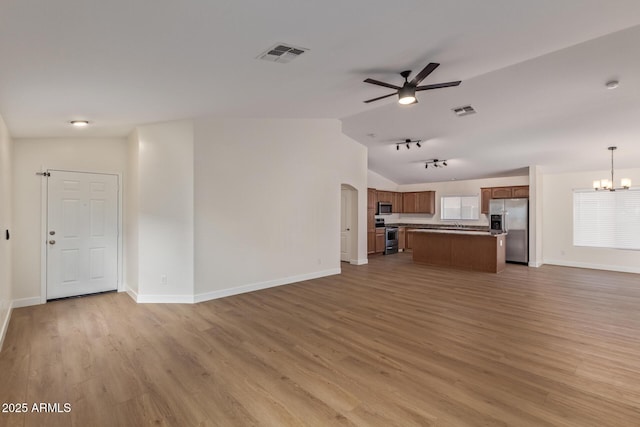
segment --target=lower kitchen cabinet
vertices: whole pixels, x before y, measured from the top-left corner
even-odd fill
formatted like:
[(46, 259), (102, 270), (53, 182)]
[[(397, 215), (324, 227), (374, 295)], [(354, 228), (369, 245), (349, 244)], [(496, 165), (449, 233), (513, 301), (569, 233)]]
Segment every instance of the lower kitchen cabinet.
[(375, 232), (375, 252), (378, 253), (383, 253), (385, 249), (385, 229), (383, 228), (378, 228)]
[(414, 228), (411, 228), (407, 227), (405, 231), (406, 237), (405, 250), (411, 250), (412, 248), (413, 238), (413, 234), (414, 233), (408, 232)]
[(376, 252), (376, 235), (375, 231), (368, 231), (367, 234), (367, 252), (368, 254), (372, 254)]
[(400, 250), (404, 250), (406, 246), (406, 227), (399, 227), (398, 240), (398, 249)]

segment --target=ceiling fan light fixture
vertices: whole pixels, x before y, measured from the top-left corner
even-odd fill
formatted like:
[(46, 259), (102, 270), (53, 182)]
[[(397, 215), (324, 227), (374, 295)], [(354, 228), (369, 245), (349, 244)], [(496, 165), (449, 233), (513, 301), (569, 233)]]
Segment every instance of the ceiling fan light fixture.
[(412, 104), (416, 102), (415, 93), (415, 88), (407, 85), (403, 86), (398, 92), (399, 99), (398, 102), (403, 105), (407, 105)]

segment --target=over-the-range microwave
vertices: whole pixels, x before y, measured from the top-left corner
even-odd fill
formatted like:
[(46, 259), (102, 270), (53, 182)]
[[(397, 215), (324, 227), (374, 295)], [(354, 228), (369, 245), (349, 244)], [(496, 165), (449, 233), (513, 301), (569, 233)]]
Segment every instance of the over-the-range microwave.
[(392, 204), (387, 202), (378, 202), (378, 205), (376, 214), (379, 215), (387, 215), (392, 214)]

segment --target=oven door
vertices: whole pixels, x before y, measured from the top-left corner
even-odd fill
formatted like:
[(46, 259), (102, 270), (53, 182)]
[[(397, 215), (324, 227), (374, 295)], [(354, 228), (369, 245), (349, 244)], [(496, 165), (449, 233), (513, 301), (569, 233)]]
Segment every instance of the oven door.
[(398, 252), (398, 248), (399, 228), (395, 227), (387, 227), (385, 230), (385, 247), (384, 254), (393, 254)]

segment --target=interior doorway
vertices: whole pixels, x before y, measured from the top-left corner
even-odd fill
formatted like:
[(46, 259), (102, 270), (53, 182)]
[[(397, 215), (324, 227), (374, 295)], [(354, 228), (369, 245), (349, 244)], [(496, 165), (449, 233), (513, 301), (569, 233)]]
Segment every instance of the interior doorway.
[(119, 229), (119, 179), (118, 175), (51, 170), (47, 174), (46, 259), (46, 299), (52, 299), (109, 291), (118, 289)]
[(341, 184), (341, 191), (340, 216), (340, 261), (354, 263), (357, 258), (357, 190), (353, 187), (347, 184)]

